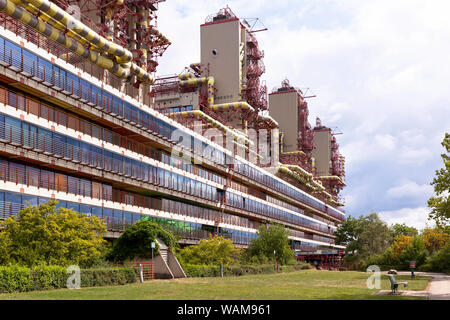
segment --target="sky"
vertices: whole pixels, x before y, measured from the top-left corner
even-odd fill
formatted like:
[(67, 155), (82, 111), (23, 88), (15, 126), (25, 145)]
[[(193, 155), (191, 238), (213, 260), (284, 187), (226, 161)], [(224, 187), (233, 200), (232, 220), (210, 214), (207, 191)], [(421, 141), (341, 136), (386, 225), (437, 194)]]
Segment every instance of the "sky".
[(441, 154), (444, 150), (441, 144), (445, 132), (450, 132), (450, 24), (448, 20), (450, 2), (446, 0), (423, 1), (411, 0), (255, 0), (251, 1), (189, 0), (168, 0), (160, 4), (158, 17), (158, 29), (174, 43), (159, 61), (158, 76), (180, 73), (190, 63), (200, 61), (200, 26), (208, 16), (228, 5), (239, 18), (259, 18), (268, 31), (256, 33), (260, 46), (265, 52), (266, 72), (263, 77), (270, 92), (287, 78), (292, 85), (306, 90), (317, 98), (309, 99), (310, 123), (314, 126), (316, 117), (320, 117), (323, 124), (344, 134), (337, 136), (341, 151), (346, 158), (346, 187), (343, 192), (346, 213), (355, 217), (377, 211), (383, 220), (389, 223), (403, 223), (420, 228), (433, 224), (428, 217), (427, 199), (433, 195), (432, 181), (436, 170), (442, 167)]

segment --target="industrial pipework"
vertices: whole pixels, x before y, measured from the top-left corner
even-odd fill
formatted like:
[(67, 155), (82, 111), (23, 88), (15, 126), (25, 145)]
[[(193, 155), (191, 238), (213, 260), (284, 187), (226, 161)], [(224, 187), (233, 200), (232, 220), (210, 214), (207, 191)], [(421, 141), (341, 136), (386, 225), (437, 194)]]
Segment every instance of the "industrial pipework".
[(203, 84), (207, 84), (208, 89), (207, 106), (211, 109), (215, 111), (233, 109), (239, 109), (248, 110), (253, 113), (256, 110), (246, 102), (239, 102), (219, 104), (214, 104), (215, 100), (214, 99), (214, 85), (215, 81), (213, 77), (209, 77), (195, 78), (192, 73), (187, 72), (179, 75), (180, 82), (180, 86), (198, 86)]
[[(135, 75), (139, 81), (150, 84), (154, 84), (154, 78), (146, 71), (131, 61), (133, 56), (130, 51), (107, 40), (79, 21), (74, 19), (62, 9), (47, 0), (30, 0), (26, 3), (20, 0), (0, 0), (0, 10), (34, 29), (48, 38), (62, 45), (79, 56), (109, 71), (115, 75), (123, 79), (128, 79), (130, 75)], [(107, 58), (100, 54), (110, 54), (114, 56), (114, 60)], [(87, 45), (95, 49), (95, 51), (84, 47), (80, 43)], [(43, 13), (38, 17), (31, 13)], [(68, 30), (67, 34), (62, 33), (61, 29)], [(19, 6), (25, 6), (25, 9)]]

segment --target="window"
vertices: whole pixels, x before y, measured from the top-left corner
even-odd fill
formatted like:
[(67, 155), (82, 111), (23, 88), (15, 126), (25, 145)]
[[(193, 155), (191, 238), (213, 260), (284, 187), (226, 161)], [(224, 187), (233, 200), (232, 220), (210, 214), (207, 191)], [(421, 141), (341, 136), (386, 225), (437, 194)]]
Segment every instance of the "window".
[(55, 182), (56, 190), (62, 192), (68, 192), (67, 183), (67, 176), (63, 174), (56, 173), (55, 176)]
[(8, 216), (15, 216), (22, 208), (22, 198), (20, 194), (12, 193), (5, 193), (5, 210)]

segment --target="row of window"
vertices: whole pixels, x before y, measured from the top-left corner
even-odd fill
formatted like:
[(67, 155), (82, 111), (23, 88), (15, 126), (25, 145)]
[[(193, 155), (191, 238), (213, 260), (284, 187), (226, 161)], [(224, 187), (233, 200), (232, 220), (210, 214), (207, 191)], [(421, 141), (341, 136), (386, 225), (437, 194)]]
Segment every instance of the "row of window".
[[(99, 107), (101, 109), (119, 118), (124, 119), (135, 125), (160, 134), (170, 140), (176, 128), (161, 120), (149, 114), (96, 86), (65, 70), (54, 65), (48, 61), (0, 37), (0, 61), (15, 66), (18, 70), (22, 70), (45, 82), (71, 93), (73, 97), (78, 97), (83, 101)], [(297, 200), (310, 205), (322, 211), (327, 212), (327, 207), (316, 200), (309, 197), (295, 189), (263, 173), (259, 170), (248, 165), (235, 160), (235, 170), (248, 177), (254, 180), (262, 183)], [(224, 153), (190, 136), (191, 141), (189, 143), (191, 150), (198, 150), (195, 146), (201, 144), (201, 150), (208, 149), (207, 157), (220, 164), (226, 164), (227, 157)], [(342, 219), (343, 217), (339, 211), (330, 207), (331, 214)]]
[(196, 171), (199, 171), (199, 175), (207, 179), (222, 184), (221, 176), (204, 169), (198, 168), (190, 163), (179, 159), (175, 159), (168, 154), (160, 150), (155, 149), (149, 146), (131, 139), (70, 114), (58, 109), (47, 106), (27, 97), (5, 89), (0, 86), (0, 102), (13, 107), (19, 110), (25, 111), (47, 120), (77, 131), (95, 138), (132, 151), (176, 167), (188, 172), (196, 174)]
[(290, 186), (286, 183), (283, 183), (272, 177), (263, 173), (259, 170), (248, 165), (240, 161), (235, 159), (234, 170), (239, 173), (267, 186), (303, 203), (307, 204), (321, 211), (331, 215), (339, 219), (344, 219), (344, 215), (334, 208), (325, 206), (324, 204), (310, 197)]
[(187, 105), (189, 106), (170, 107), (172, 108), (162, 109), (158, 111), (162, 113), (164, 114), (171, 113), (175, 113), (191, 111), (193, 110), (193, 106), (191, 105)]
[(227, 201), (227, 205), (266, 216), (271, 218), (290, 223), (306, 227), (323, 232), (332, 234), (332, 230), (328, 227), (324, 225), (290, 213), (274, 207), (269, 206), (247, 198), (228, 192), (226, 194)]
[[(81, 196), (112, 201), (146, 208), (150, 208), (211, 221), (220, 221), (224, 223), (250, 228), (254, 228), (253, 222), (245, 218), (213, 210), (165, 199), (162, 200), (154, 198), (116, 189), (109, 185), (98, 182), (71, 176), (5, 160), (0, 160), (0, 180), (7, 181), (59, 191)], [(269, 207), (260, 204), (252, 200), (245, 199), (237, 195), (229, 193), (227, 197), (227, 204), (229, 205), (272, 217), (280, 220), (298, 224), (317, 229), (317, 225), (308, 223), (308, 220), (295, 216), (291, 218), (291, 214)], [(208, 191), (199, 188), (199, 192), (208, 194)], [(240, 205), (236, 203), (236, 199), (240, 200)], [(246, 205), (244, 209), (241, 204), (245, 202)]]
[[(210, 226), (205, 226), (200, 224), (169, 219), (158, 217), (152, 217), (125, 211), (87, 205), (72, 202), (58, 201), (56, 208), (63, 208), (72, 209), (78, 213), (95, 216), (99, 217), (105, 221), (109, 231), (123, 231), (129, 226), (140, 220), (148, 220), (157, 223), (166, 229), (183, 238), (198, 240), (208, 238), (212, 231)], [(20, 210), (29, 205), (35, 206), (45, 203), (52, 199), (43, 197), (31, 196), (16, 193), (0, 191), (0, 219), (5, 219), (12, 216), (16, 216)], [(223, 236), (232, 240), (236, 243), (248, 244), (256, 235), (252, 233), (224, 228), (220, 228), (217, 234)]]
[[(60, 110), (37, 104), (38, 108), (32, 113), (38, 116), (44, 115), (45, 119), (56, 122), (61, 125), (77, 130), (96, 138), (130, 150), (139, 153), (148, 157), (165, 163), (183, 170), (200, 176), (206, 179), (222, 184), (222, 177), (210, 171), (194, 165), (178, 158), (171, 157), (167, 152), (156, 149), (120, 135), (74, 116), (67, 114)], [(35, 108), (27, 108), (27, 106), (33, 105), (38, 102), (4, 89), (0, 87), (0, 101), (22, 111), (33, 109)], [(78, 126), (69, 124), (80, 124)], [(62, 119), (67, 121), (60, 121)]]
[(219, 220), (224, 223), (250, 228), (253, 228), (253, 222), (246, 218), (233, 215), (214, 210), (187, 204), (171, 200), (154, 198), (116, 189), (109, 185), (86, 179), (79, 178), (34, 167), (27, 165), (16, 163), (0, 159), (0, 181), (9, 181), (48, 189), (96, 199), (101, 199), (141, 207), (159, 210), (191, 217), (213, 221)]
[[(45, 153), (51, 154), (124, 175), (151, 183), (157, 183), (168, 188), (204, 198), (213, 201), (221, 200), (219, 193), (216, 188), (171, 172), (124, 156), (51, 131), (5, 115), (0, 114), (0, 139), (35, 149), (41, 150)], [(227, 200), (227, 204), (254, 212), (270, 216), (284, 221), (311, 227), (317, 230), (328, 232), (327, 228), (317, 223), (313, 223), (308, 220), (252, 200), (247, 200), (246, 205), (243, 205), (243, 197), (231, 193)], [(68, 192), (68, 180), (65, 175), (55, 175), (55, 185), (59, 191)], [(81, 194), (91, 194), (91, 189), (83, 189)], [(23, 171), (22, 178), (37, 179), (34, 177), (27, 177)], [(100, 192), (96, 192), (94, 198), (99, 197)], [(199, 172), (207, 172), (199, 168)]]
[[(10, 65), (23, 72), (27, 73), (40, 80), (45, 84), (51, 85), (56, 89), (60, 89), (66, 92), (75, 98), (79, 98), (82, 102), (87, 103), (131, 124), (146, 130), (157, 133), (170, 140), (177, 129), (173, 126), (160, 119), (159, 119), (123, 100), (122, 98), (112, 94), (61, 68), (25, 49), (1, 37), (0, 38), (0, 62)], [(212, 147), (185, 133), (181, 135), (188, 137), (191, 140), (187, 143), (191, 148), (191, 150), (208, 150), (205, 154), (199, 153), (218, 164), (225, 164), (225, 153)]]
[(162, 205), (161, 210), (167, 212), (173, 213), (185, 216), (212, 221), (215, 221), (227, 224), (235, 225), (248, 228), (254, 228), (254, 222), (246, 218), (233, 215), (215, 210), (191, 205), (167, 199), (162, 199)]
[(218, 201), (217, 189), (206, 184), (136, 160), (127, 157), (89, 144), (51, 131), (5, 115), (0, 114), (0, 140), (5, 140), (10, 143), (18, 145), (48, 154), (108, 171), (146, 182), (158, 185), (213, 201)]

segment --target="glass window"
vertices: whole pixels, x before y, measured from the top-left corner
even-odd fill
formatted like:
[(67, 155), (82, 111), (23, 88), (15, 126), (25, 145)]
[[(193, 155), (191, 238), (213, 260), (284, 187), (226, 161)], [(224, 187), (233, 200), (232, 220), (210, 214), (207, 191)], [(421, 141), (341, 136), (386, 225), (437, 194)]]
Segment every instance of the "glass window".
[(67, 209), (71, 209), (77, 212), (77, 213), (80, 212), (80, 205), (77, 203), (71, 202), (67, 202)]
[(15, 216), (22, 208), (22, 198), (20, 194), (12, 193), (7, 192), (6, 194), (5, 192), (5, 210), (8, 216)]
[(68, 181), (67, 180), (67, 176), (63, 174), (56, 173), (55, 176), (55, 182), (56, 190), (62, 192), (68, 192), (68, 188), (67, 185)]
[(32, 206), (37, 206), (38, 204), (38, 197), (34, 196), (33, 196), (22, 195), (22, 201), (25, 208), (28, 204)]
[(96, 216), (100, 218), (102, 218), (102, 208), (100, 207), (93, 206), (91, 209), (92, 215)]

